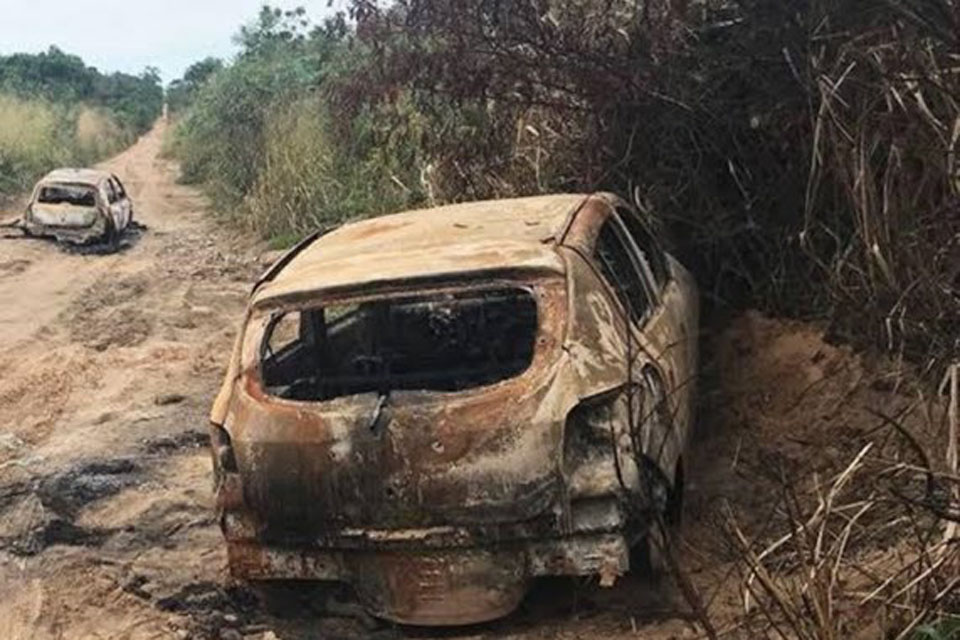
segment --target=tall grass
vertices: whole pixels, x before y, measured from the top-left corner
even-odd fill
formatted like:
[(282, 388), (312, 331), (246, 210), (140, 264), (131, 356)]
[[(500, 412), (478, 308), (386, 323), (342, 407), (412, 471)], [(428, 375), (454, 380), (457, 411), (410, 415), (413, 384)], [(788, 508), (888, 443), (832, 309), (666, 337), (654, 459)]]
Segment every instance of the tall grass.
[(331, 139), (328, 111), (325, 104), (315, 98), (307, 97), (288, 105), (281, 105), (269, 114), (265, 130), (263, 162), (254, 185), (245, 202), (245, 208), (252, 226), (263, 235), (276, 238), (293, 238), (314, 229), (361, 215), (389, 211), (404, 201), (404, 189), (358, 164)]
[(29, 102), (15, 98), (0, 96), (0, 195), (9, 195), (28, 188), (29, 182), (47, 167), (62, 163), (70, 156), (59, 134), (63, 119), (55, 108), (42, 102)]
[(130, 142), (131, 136), (117, 125), (114, 119), (105, 112), (83, 106), (64, 106), (40, 100), (29, 100), (0, 94), (0, 198), (9, 197), (29, 189), (40, 175), (58, 166), (85, 165), (115, 152)]
[(76, 110), (75, 121), (75, 150), (78, 161), (85, 164), (110, 156), (133, 142), (134, 134), (120, 126), (116, 119), (102, 109), (81, 106)]

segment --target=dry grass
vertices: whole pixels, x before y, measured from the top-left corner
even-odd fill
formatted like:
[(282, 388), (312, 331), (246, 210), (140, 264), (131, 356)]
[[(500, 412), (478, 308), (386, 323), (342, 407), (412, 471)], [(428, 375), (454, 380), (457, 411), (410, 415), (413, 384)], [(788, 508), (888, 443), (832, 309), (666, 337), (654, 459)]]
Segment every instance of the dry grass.
[(800, 237), (807, 254), (819, 264), (842, 323), (852, 335), (866, 331), (877, 342), (922, 362), (925, 358), (942, 366), (958, 353), (955, 336), (960, 325), (960, 184), (958, 180), (957, 152), (960, 141), (960, 73), (956, 67), (957, 41), (953, 30), (960, 23), (949, 2), (898, 2), (889, 21), (861, 29), (856, 37), (848, 37), (845, 24), (825, 22), (812, 34), (809, 67), (812, 78), (812, 139), (804, 222)]
[[(744, 528), (730, 506), (724, 509), (724, 529), (741, 559), (743, 627), (760, 636), (812, 640), (885, 637), (900, 640), (911, 639), (920, 627), (955, 618), (960, 610), (960, 477), (957, 466), (957, 440), (960, 366), (953, 366), (942, 388), (945, 398), (921, 398), (897, 418), (877, 414), (884, 426), (861, 441), (862, 447), (848, 464), (823, 478), (814, 475), (813, 482), (784, 479), (778, 513), (783, 527), (760, 537)], [(911, 433), (904, 423), (925, 420), (924, 438)], [(931, 441), (931, 434), (941, 434), (943, 447)], [(945, 452), (940, 459), (931, 452)]]
[(130, 141), (128, 134), (118, 126), (115, 120), (102, 111), (80, 106), (70, 108), (37, 100), (26, 100), (16, 97), (0, 95), (0, 196), (10, 196), (28, 189), (39, 175), (58, 166), (87, 164), (116, 152)]
[(246, 220), (259, 234), (289, 234), (323, 226), (327, 212), (337, 206), (337, 200), (343, 196), (342, 176), (337, 175), (334, 156), (325, 131), (326, 112), (317, 101), (308, 98), (275, 110), (267, 123), (263, 164), (251, 193), (246, 200), (249, 216)]
[(80, 107), (76, 113), (75, 135), (77, 154), (82, 158), (98, 159), (106, 157), (118, 151), (132, 141), (130, 136), (123, 131), (115, 119), (102, 110), (86, 107)]
[(45, 103), (24, 101), (16, 98), (0, 96), (0, 193), (12, 194), (27, 188), (31, 180), (46, 167), (62, 163), (68, 156), (57, 135), (62, 122), (56, 110)]

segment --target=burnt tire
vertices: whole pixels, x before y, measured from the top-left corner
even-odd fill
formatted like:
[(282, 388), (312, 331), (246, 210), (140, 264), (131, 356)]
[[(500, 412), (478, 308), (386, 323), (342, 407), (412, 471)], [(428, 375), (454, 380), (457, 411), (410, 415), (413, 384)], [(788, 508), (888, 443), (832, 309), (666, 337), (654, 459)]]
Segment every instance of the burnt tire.
[[(656, 580), (670, 571), (669, 553), (671, 545), (679, 530), (682, 519), (684, 478), (682, 460), (677, 463), (673, 486), (666, 488), (666, 498), (661, 504), (660, 514), (649, 525), (647, 533), (631, 548), (630, 559), (631, 569)], [(649, 469), (648, 482), (652, 482), (652, 478), (664, 476), (654, 469)], [(666, 484), (665, 477), (662, 482)]]
[(255, 581), (247, 584), (247, 589), (254, 595), (262, 610), (273, 617), (282, 618), (289, 618), (301, 613), (309, 608), (309, 602), (304, 596), (303, 589), (300, 584), (290, 581)]
[(287, 618), (320, 616), (353, 619), (368, 630), (378, 628), (383, 625), (360, 605), (351, 590), (341, 583), (320, 581), (274, 580), (276, 581), (255, 581), (247, 583), (248, 590), (254, 594), (262, 610), (271, 616), (283, 619)]
[(113, 221), (109, 220), (107, 223), (107, 227), (106, 232), (103, 237), (103, 244), (110, 253), (116, 252), (119, 248), (120, 244), (120, 240), (122, 233), (118, 231)]
[(669, 564), (667, 560), (669, 531), (665, 535), (663, 527), (655, 523), (641, 540), (631, 550), (631, 568), (640, 572), (643, 576), (657, 580), (669, 571)]

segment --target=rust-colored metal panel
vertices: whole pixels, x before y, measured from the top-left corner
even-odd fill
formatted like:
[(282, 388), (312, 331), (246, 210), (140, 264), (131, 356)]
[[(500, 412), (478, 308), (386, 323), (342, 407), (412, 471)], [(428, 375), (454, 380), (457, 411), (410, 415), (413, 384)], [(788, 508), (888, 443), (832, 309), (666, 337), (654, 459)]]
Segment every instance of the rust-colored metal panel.
[[(640, 412), (644, 380), (633, 372), (666, 357), (666, 342), (685, 333), (665, 324), (677, 315), (664, 312), (649, 337), (632, 325), (590, 258), (597, 231), (614, 205), (624, 206), (614, 195), (560, 196), (472, 204), (397, 215), (344, 227), (308, 244), (254, 293), (211, 416), (220, 518), (234, 575), (247, 579), (335, 580), (350, 583), (373, 614), (404, 623), (438, 625), (481, 622), (506, 614), (519, 603), (531, 578), (542, 575), (595, 575), (608, 585), (629, 569), (629, 545), (645, 534), (655, 502), (647, 486), (641, 432), (650, 429)], [(466, 387), (378, 389), (289, 398), (267, 381), (267, 363), (293, 357), (265, 349), (278, 318), (300, 313), (300, 341), (309, 341), (304, 326), (328, 329), (325, 319), (302, 320), (317, 309), (348, 308), (414, 298), (443, 326), (452, 318), (442, 301), (469, 294), (483, 308), (483, 291), (523, 290), (536, 304), (536, 319), (530, 363), (502, 378)], [(668, 472), (675, 459), (654, 461)], [(690, 367), (690, 357), (682, 357), (674, 368)], [(674, 295), (690, 295), (690, 287), (678, 286)], [(380, 343), (386, 338), (374, 331), (369, 339)], [(670, 456), (680, 456), (680, 442)]]

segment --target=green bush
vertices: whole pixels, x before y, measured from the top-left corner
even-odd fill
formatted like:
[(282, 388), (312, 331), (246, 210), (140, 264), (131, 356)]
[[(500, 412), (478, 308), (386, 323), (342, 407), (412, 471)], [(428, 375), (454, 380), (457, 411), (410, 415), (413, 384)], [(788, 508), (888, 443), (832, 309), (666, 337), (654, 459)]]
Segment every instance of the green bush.
[(296, 88), (300, 85), (299, 70), (280, 57), (273, 56), (242, 61), (216, 74), (199, 94), (193, 107), (179, 122), (174, 147), (182, 163), (184, 179), (188, 182), (202, 182), (209, 186), (218, 204), (223, 208), (233, 207), (241, 202), (254, 185), (264, 157), (264, 132), (272, 105), (296, 99)]
[(201, 85), (186, 78), (177, 85), (193, 84), (188, 109), (179, 118), (169, 147), (181, 163), (183, 181), (204, 184), (223, 217), (251, 228), (269, 238), (290, 240), (320, 226), (360, 216), (386, 212), (425, 199), (419, 172), (427, 165), (419, 158), (416, 142), (417, 114), (411, 110), (388, 112), (375, 105), (347, 122), (335, 118), (326, 84), (335, 76), (348, 74), (360, 53), (345, 46), (345, 27), (333, 22), (325, 28), (309, 30), (301, 11), (283, 13), (265, 8), (257, 23), (241, 31), (242, 54), (232, 65), (205, 74), (207, 81)]
[(149, 68), (139, 76), (122, 73), (103, 74), (93, 67), (88, 67), (79, 56), (67, 54), (56, 47), (51, 47), (47, 52), (36, 54), (21, 53), (0, 57), (0, 92), (28, 99), (38, 99), (58, 104), (71, 105), (84, 104), (109, 111), (120, 124), (136, 133), (146, 132), (160, 114), (164, 99), (164, 94), (157, 71)]

